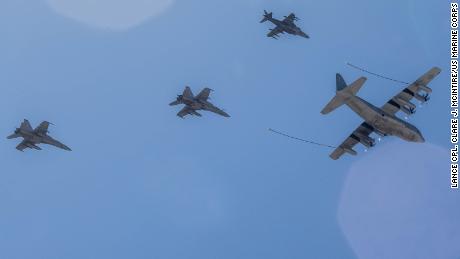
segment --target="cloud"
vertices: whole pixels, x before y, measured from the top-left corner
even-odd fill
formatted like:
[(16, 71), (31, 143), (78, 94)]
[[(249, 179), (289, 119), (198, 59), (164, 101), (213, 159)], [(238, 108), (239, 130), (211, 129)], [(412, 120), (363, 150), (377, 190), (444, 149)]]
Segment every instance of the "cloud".
[(359, 258), (373, 259), (388, 258), (394, 259), (419, 258), (457, 258), (460, 253), (460, 234), (458, 224), (460, 216), (460, 191), (450, 190), (449, 151), (445, 149), (429, 144), (414, 144), (396, 141), (384, 145), (377, 148), (354, 163), (351, 168), (344, 186), (339, 206), (338, 215), (339, 224), (351, 246)]
[(174, 0), (45, 0), (57, 13), (93, 27), (118, 31), (125, 30), (141, 24), (149, 19), (162, 13), (166, 10), (173, 4)]

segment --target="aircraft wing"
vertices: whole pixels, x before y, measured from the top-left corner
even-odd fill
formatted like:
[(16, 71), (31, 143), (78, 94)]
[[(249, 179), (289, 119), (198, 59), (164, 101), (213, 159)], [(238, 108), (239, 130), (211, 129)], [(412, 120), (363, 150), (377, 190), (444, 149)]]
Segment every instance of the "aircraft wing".
[(42, 134), (43, 135), (48, 133), (48, 128), (50, 124), (49, 122), (45, 121), (44, 120), (41, 124), (34, 129), (34, 132), (38, 134)]
[(278, 34), (283, 32), (283, 31), (280, 26), (275, 27), (274, 29), (270, 30), (270, 31), (267, 35), (267, 37), (271, 37), (276, 39), (276, 37)]
[[(382, 106), (382, 110), (391, 114), (395, 114), (402, 109), (408, 109), (410, 114), (415, 111), (415, 105), (409, 103), (414, 97), (422, 101), (428, 101), (428, 94), (431, 93), (431, 89), (427, 87), (428, 83), (432, 81), (441, 71), (441, 69), (437, 67), (434, 67), (431, 69), (411, 84), (398, 94), (391, 99), (384, 105)], [(426, 92), (425, 96), (420, 95), (420, 91)]]
[(205, 88), (195, 97), (200, 100), (207, 101), (212, 90), (209, 88)]
[(25, 140), (23, 140), (20, 144), (16, 146), (16, 149), (22, 152), (24, 149), (28, 148), (27, 144), (26, 146), (27, 141)]
[(285, 18), (283, 21), (285, 23), (293, 24), (296, 18), (295, 14), (293, 13), (290, 14), (286, 17)]
[[(340, 158), (344, 153), (348, 153), (352, 155), (356, 155), (357, 153), (353, 149), (354, 146), (358, 143), (367, 138), (369, 138), (369, 135), (373, 132), (373, 128), (365, 122), (363, 122), (353, 133), (349, 135), (347, 139), (334, 150), (330, 155), (330, 157), (334, 160), (336, 160)], [(370, 146), (374, 145), (373, 142)]]
[(38, 150), (43, 150), (34, 143), (26, 140), (24, 140), (15, 148), (18, 150), (22, 152), (24, 149), (28, 148), (32, 148)]
[(189, 114), (193, 111), (193, 109), (186, 105), (183, 109), (178, 112), (177, 115), (178, 116), (182, 118), (185, 116)]

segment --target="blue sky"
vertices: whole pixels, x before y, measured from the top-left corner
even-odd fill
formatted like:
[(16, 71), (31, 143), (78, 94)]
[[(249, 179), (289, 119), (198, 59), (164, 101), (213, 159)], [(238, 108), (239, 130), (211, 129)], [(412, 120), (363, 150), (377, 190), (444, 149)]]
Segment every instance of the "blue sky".
[[(431, 86), (434, 90), (431, 101), (409, 120), (423, 132), (427, 144), (398, 146), (393, 152), (400, 152), (396, 177), (414, 169), (413, 164), (427, 161), (406, 161), (404, 152), (422, 152), (429, 144), (445, 150), (449, 147), (449, 51), (449, 6), (438, 1), (285, 1), (244, 0), (224, 1), (175, 1), (163, 12), (132, 28), (105, 29), (60, 15), (46, 1), (6, 0), (0, 3), (0, 70), (2, 121), (0, 131), (5, 137), (26, 117), (35, 125), (44, 120), (52, 121), (51, 135), (74, 149), (69, 153), (48, 146), (41, 151), (16, 152), (17, 141), (3, 139), (0, 143), (1, 160), (0, 181), (0, 258), (357, 258), (363, 255), (349, 231), (338, 208), (347, 193), (344, 185), (357, 167), (364, 173), (378, 170), (367, 161), (374, 161), (377, 151), (364, 152), (358, 147), (359, 156), (333, 161), (328, 158), (329, 150), (303, 144), (269, 133), (270, 127), (302, 137), (337, 146), (362, 120), (347, 108), (342, 108), (325, 117), (318, 113), (335, 93), (335, 73), (340, 72), (349, 83), (363, 74), (346, 66), (346, 61), (404, 81), (412, 81), (434, 65), (444, 70)], [(179, 119), (176, 115), (179, 108), (167, 106), (187, 84), (196, 92), (207, 86), (213, 89), (212, 101), (233, 116), (228, 119), (206, 112), (202, 118)], [(258, 23), (264, 9), (273, 11), (276, 18), (294, 11), (301, 19), (299, 25), (312, 37), (308, 40), (285, 35), (278, 41), (264, 37), (271, 25)], [(395, 83), (368, 76), (368, 81), (358, 95), (380, 106), (404, 87)], [(414, 188), (413, 199), (424, 205), (417, 209), (425, 211), (431, 208), (420, 193), (435, 191), (428, 188)], [(449, 163), (447, 159), (424, 169), (429, 180)], [(460, 215), (459, 211), (444, 205), (442, 215)], [(458, 204), (459, 196), (439, 191), (440, 200), (447, 196)], [(403, 142), (390, 137), (377, 149)], [(426, 219), (433, 224), (445, 218), (434, 216)], [(453, 258), (451, 250), (438, 258)], [(389, 200), (385, 211), (390, 210), (394, 200)], [(411, 252), (399, 247), (402, 256)], [(111, 14), (102, 9), (101, 17)], [(439, 235), (444, 237), (452, 234), (444, 232)]]

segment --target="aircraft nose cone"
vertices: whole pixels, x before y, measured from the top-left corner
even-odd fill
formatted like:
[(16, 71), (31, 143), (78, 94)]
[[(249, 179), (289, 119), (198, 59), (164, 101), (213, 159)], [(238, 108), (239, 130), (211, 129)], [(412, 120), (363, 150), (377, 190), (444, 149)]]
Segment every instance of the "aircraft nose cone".
[(418, 138), (416, 139), (418, 143), (419, 142), (421, 143), (425, 142), (425, 141), (424, 137), (420, 134), (419, 133), (416, 137)]
[(300, 30), (298, 30), (296, 34), (300, 36), (305, 38), (309, 38), (309, 36), (304, 32)]
[(62, 145), (62, 147), (63, 149), (68, 151), (72, 151), (68, 146), (64, 145)]

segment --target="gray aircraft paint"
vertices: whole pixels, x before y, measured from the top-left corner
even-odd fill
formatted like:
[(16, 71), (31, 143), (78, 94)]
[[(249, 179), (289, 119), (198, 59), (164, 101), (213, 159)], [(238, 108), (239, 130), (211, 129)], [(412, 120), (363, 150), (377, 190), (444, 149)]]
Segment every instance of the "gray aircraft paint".
[(285, 20), (279, 20), (272, 17), (272, 12), (268, 13), (267, 11), (264, 11), (264, 15), (262, 20), (259, 22), (263, 23), (267, 21), (269, 21), (275, 25), (277, 26), (275, 28), (270, 30), (270, 31), (267, 35), (267, 37), (271, 37), (276, 39), (279, 33), (283, 34), (285, 32), (289, 34), (300, 36), (305, 38), (309, 38), (309, 36), (305, 33), (297, 26), (295, 25), (294, 21), (298, 20), (298, 18), (292, 12), (289, 16), (285, 16)]
[(186, 86), (184, 90), (182, 95), (178, 95), (175, 101), (172, 102), (168, 105), (173, 106), (181, 104), (185, 104), (185, 107), (176, 115), (182, 118), (188, 115), (193, 115), (201, 117), (202, 115), (196, 111), (203, 110), (212, 112), (220, 115), (226, 117), (231, 117), (227, 113), (212, 104), (208, 100), (211, 90), (210, 88), (205, 88), (196, 96), (194, 96), (190, 88), (191, 87)]
[(13, 134), (7, 137), (7, 139), (12, 139), (21, 137), (24, 140), (15, 148), (21, 151), (27, 148), (35, 149), (40, 150), (42, 149), (36, 145), (40, 144), (45, 144), (52, 145), (59, 148), (64, 150), (71, 151), (71, 149), (65, 145), (48, 135), (48, 127), (50, 123), (45, 121), (40, 124), (37, 128), (33, 129), (30, 125), (29, 121), (25, 119), (19, 128), (17, 128)]
[(414, 142), (423, 142), (425, 141), (422, 135), (418, 129), (414, 126), (408, 122), (404, 121), (393, 115), (389, 114), (377, 107), (369, 103), (361, 98), (357, 96), (352, 95), (347, 100), (345, 104), (349, 107), (369, 124), (376, 130), (386, 135), (396, 136), (407, 141)]
[(345, 104), (365, 121), (347, 137), (343, 143), (332, 152), (330, 157), (335, 160), (339, 158), (345, 153), (356, 155), (357, 153), (353, 148), (358, 142), (369, 148), (375, 145), (375, 140), (368, 135), (374, 132), (382, 136), (395, 136), (410, 142), (424, 142), (425, 140), (420, 131), (413, 125), (397, 117), (396, 112), (401, 111), (407, 114), (411, 114), (415, 113), (415, 105), (409, 101), (414, 98), (420, 101), (425, 102), (429, 100), (429, 94), (433, 91), (426, 85), (442, 71), (438, 67), (433, 67), (427, 72), (395, 96), (390, 99), (381, 109), (364, 100), (356, 95), (367, 79), (363, 76), (348, 86), (340, 74), (336, 74), (336, 94), (320, 113), (327, 114)]

